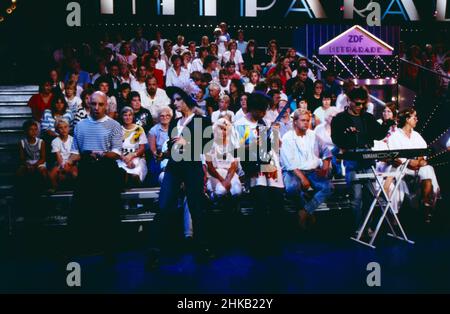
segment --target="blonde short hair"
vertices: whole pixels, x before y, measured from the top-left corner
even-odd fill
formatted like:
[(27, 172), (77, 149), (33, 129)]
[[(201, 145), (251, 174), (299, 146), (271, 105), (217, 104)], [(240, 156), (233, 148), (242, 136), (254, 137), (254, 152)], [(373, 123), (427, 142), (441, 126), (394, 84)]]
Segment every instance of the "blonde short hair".
[(311, 119), (312, 115), (311, 111), (299, 108), (295, 110), (293, 114), (293, 120), (295, 121), (299, 119), (301, 115), (308, 115)]
[(64, 118), (60, 118), (56, 119), (54, 126), (56, 130), (59, 126), (60, 125), (64, 124), (70, 127), (70, 124), (68, 120)]

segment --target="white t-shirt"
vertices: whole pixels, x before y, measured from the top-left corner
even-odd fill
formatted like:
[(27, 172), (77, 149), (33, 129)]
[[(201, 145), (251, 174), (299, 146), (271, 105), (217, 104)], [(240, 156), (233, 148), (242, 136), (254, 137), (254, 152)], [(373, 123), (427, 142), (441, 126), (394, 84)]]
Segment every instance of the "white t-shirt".
[(246, 114), (243, 111), (241, 107), (236, 113), (235, 116), (234, 120), (237, 121), (244, 117), (245, 117)]
[[(236, 50), (235, 55), (233, 60), (236, 65), (237, 66), (242, 63), (244, 63), (241, 52), (238, 50)], [(231, 51), (225, 51), (222, 56), (222, 60), (224, 64), (230, 61), (231, 55)]]
[(227, 37), (222, 35), (216, 39), (216, 43), (218, 46), (218, 53), (219, 55), (223, 55), (226, 51), (225, 43), (227, 42)]
[(268, 109), (264, 118), (269, 124), (269, 126), (275, 121), (278, 116), (279, 113), (277, 109), (271, 110), (273, 109)]
[(245, 92), (248, 93), (253, 93), (254, 89), (256, 85), (250, 82), (249, 82), (245, 84)]
[(82, 101), (78, 96), (74, 96), (70, 101), (66, 96), (65, 99), (68, 105), (68, 109), (72, 112), (73, 116), (74, 116), (77, 111), (78, 107), (81, 106), (82, 102)]
[(199, 58), (196, 59), (192, 61), (191, 69), (191, 73), (195, 71), (203, 72), (203, 63), (201, 59)]
[(150, 42), (150, 47), (152, 47), (156, 45), (159, 45), (160, 46), (160, 50), (161, 52), (165, 51), (163, 49), (164, 41), (165, 43), (166, 39), (160, 39), (159, 43), (156, 39)]
[(349, 104), (348, 96), (344, 93), (340, 93), (342, 94), (338, 95), (336, 102), (336, 107), (339, 111), (340, 112), (344, 111), (345, 109)]
[(155, 66), (155, 68), (160, 70), (163, 71), (163, 74), (165, 77), (167, 69), (166, 62), (163, 60), (158, 60)]
[(330, 110), (331, 107), (326, 110), (324, 110), (322, 106), (318, 107), (313, 113), (320, 121), (320, 122), (324, 122), (326, 114), (327, 111)]
[(71, 149), (73, 140), (73, 136), (69, 135), (65, 143), (58, 137), (57, 137), (53, 140), (51, 144), (52, 148), (52, 153), (54, 153), (58, 152), (61, 154), (63, 161), (64, 164), (68, 161), (71, 153)]
[(132, 81), (130, 85), (132, 91), (142, 92), (146, 90), (146, 83), (144, 82), (140, 82), (136, 80), (134, 81)]

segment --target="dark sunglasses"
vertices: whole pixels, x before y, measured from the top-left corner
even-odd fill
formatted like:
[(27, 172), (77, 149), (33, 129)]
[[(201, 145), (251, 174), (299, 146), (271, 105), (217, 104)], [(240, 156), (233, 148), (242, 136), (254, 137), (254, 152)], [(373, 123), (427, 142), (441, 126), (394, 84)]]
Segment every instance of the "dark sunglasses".
[(174, 101), (180, 101), (184, 99), (180, 97), (176, 97), (175, 99), (174, 97)]
[(365, 102), (354, 102), (355, 106), (364, 106), (365, 104)]

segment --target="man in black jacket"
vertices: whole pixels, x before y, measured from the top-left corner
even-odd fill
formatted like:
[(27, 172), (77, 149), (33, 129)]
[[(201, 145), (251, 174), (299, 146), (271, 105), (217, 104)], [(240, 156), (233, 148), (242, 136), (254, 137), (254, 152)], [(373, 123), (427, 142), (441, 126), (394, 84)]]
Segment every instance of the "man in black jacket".
[[(331, 125), (331, 136), (334, 144), (343, 152), (350, 149), (371, 149), (374, 145), (374, 140), (381, 140), (385, 138), (388, 132), (390, 125), (389, 123), (379, 124), (376, 120), (374, 116), (366, 112), (366, 107), (368, 100), (368, 95), (367, 90), (362, 87), (355, 87), (349, 94), (349, 104), (344, 111), (333, 118)], [(351, 186), (353, 193), (353, 198), (352, 205), (355, 217), (355, 221), (357, 229), (362, 224), (363, 214), (367, 210), (371, 200), (371, 194), (361, 183), (352, 183), (350, 179), (357, 173), (365, 173), (370, 172), (371, 167), (375, 163), (372, 161), (360, 161), (344, 160), (344, 164), (346, 169), (346, 178), (347, 184)]]

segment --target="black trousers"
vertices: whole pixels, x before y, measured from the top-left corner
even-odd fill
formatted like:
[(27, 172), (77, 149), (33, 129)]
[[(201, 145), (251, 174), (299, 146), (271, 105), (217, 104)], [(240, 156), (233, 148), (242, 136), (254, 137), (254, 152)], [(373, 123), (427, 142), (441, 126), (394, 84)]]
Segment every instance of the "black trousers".
[(124, 177), (125, 173), (118, 167), (116, 161), (108, 158), (103, 158), (99, 160), (95, 160), (88, 156), (81, 158), (79, 165), (79, 174), (77, 179), (71, 211), (69, 217), (69, 230), (73, 246), (78, 248), (88, 246), (109, 250), (116, 247), (117, 241), (118, 230), (120, 223), (121, 197), (121, 192), (124, 186)]
[(204, 188), (204, 172), (201, 162), (183, 162), (167, 168), (161, 187), (159, 197), (159, 202), (160, 212), (157, 218), (157, 233), (153, 243), (158, 247), (163, 249), (167, 248), (174, 239), (177, 233), (174, 229), (174, 227), (183, 215), (182, 209), (178, 205), (178, 197), (181, 184), (184, 183), (184, 187), (191, 216), (193, 225), (195, 243), (199, 246), (205, 246), (206, 244), (204, 217), (205, 208), (206, 206)]

